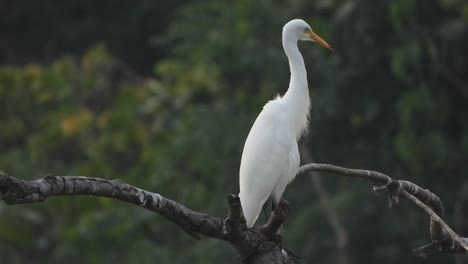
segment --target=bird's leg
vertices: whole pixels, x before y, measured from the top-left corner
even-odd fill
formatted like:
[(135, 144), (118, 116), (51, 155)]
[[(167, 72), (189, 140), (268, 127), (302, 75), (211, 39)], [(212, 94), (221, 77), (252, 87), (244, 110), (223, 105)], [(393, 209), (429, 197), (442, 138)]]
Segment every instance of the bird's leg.
[[(264, 234), (269, 240), (274, 241), (281, 247), (284, 252), (290, 259), (296, 263), (300, 263), (300, 257), (296, 254), (289, 250), (284, 248), (282, 244), (282, 235), (281, 237), (282, 224), (286, 217), (288, 210), (288, 204), (289, 204), (286, 200), (282, 199), (277, 203), (273, 200), (271, 201), (272, 207), (274, 209), (268, 219), (268, 222), (264, 225), (257, 229)], [(269, 204), (269, 201), (268, 204), (266, 202), (263, 208), (265, 213)]]
[[(273, 212), (276, 208), (278, 204), (278, 202), (277, 202), (273, 199), (271, 199), (271, 212)], [(285, 200), (281, 199), (281, 201), (283, 201), (288, 202)]]
[[(282, 240), (281, 233), (285, 232), (284, 231), (284, 224), (282, 223), (277, 232), (277, 236), (278, 236), (281, 242), (281, 246), (291, 260), (293, 260), (294, 263), (302, 264), (301, 259), (302, 258), (292, 251), (282, 246)], [(279, 203), (275, 202), (272, 198), (271, 207), (272, 205), (272, 212), (275, 210), (278, 204)], [(289, 203), (285, 200), (283, 199), (282, 198), (280, 202), (284, 202)]]
[[(265, 222), (268, 222), (268, 218), (269, 219), (271, 214), (273, 211), (273, 205), (274, 203), (272, 198), (269, 198), (265, 203), (262, 208), (262, 210), (265, 220)], [(268, 211), (268, 208), (271, 203), (271, 205), (272, 210), (270, 211)]]
[(259, 231), (263, 232), (267, 237), (273, 237), (273, 235), (277, 234), (277, 232), (282, 223), (285, 219), (288, 211), (288, 202), (282, 199), (273, 212), (270, 216), (267, 223), (259, 228)]
[[(282, 199), (278, 202), (273, 199), (271, 201), (271, 212), (274, 212), (280, 202), (287, 202), (285, 203), (289, 204), (287, 201), (281, 198)], [(278, 229), (277, 234), (281, 235), (282, 232), (283, 234), (284, 228), (284, 224), (282, 223), (280, 227)]]

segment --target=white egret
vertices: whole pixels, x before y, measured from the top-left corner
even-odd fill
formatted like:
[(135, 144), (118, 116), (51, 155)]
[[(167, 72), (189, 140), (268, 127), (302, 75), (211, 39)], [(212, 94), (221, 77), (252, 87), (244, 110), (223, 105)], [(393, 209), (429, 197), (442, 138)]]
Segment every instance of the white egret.
[(256, 221), (267, 199), (272, 198), (275, 203), (279, 202), (287, 185), (294, 179), (300, 160), (297, 141), (308, 127), (308, 117), (310, 102), (305, 64), (297, 45), (298, 40), (313, 41), (331, 50), (330, 46), (325, 41), (312, 31), (311, 27), (301, 19), (295, 19), (284, 25), (282, 33), (282, 43), (289, 62), (291, 76), (288, 90), (284, 95), (268, 102), (263, 108), (252, 127), (244, 145), (240, 168), (240, 191), (239, 195), (247, 225), (250, 228)]

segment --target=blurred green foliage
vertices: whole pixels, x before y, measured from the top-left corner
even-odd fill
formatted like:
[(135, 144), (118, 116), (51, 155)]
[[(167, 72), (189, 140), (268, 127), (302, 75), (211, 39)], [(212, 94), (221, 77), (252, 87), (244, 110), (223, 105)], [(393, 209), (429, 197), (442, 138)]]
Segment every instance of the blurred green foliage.
[[(195, 210), (221, 217), (225, 215), (225, 195), (238, 192), (237, 176), (242, 146), (252, 123), (264, 103), (287, 88), (289, 73), (280, 38), (282, 25), (292, 18), (303, 18), (335, 48), (334, 54), (311, 43), (299, 43), (308, 71), (312, 102), (311, 128), (304, 141), (317, 161), (352, 167), (378, 170), (398, 178), (410, 180), (438, 193), (446, 205), (448, 223), (453, 226), (455, 203), (468, 211), (468, 103), (468, 2), (459, 0), (337, 1), (313, 1), (291, 0), (279, 3), (246, 0), (227, 3), (208, 1), (185, 2), (137, 1), (132, 5), (122, 2), (93, 4), (89, 1), (44, 4), (40, 12), (21, 1), (7, 4), (0, 19), (9, 29), (0, 34), (4, 64), (0, 68), (0, 149), (0, 170), (24, 179), (34, 179), (50, 174), (117, 178), (180, 202)], [(225, 243), (208, 239), (196, 242), (163, 218), (136, 207), (107, 199), (91, 197), (56, 197), (42, 204), (17, 206), (0, 205), (0, 259), (7, 263), (238, 263), (235, 252)], [(366, 263), (415, 263), (410, 250), (429, 241), (427, 216), (406, 202), (389, 211), (385, 199), (371, 193), (368, 183), (330, 176), (323, 178), (333, 204), (350, 235), (351, 261)], [(308, 263), (336, 263), (335, 236), (306, 176), (291, 184), (285, 195), (292, 205), (292, 211), (285, 225), (284, 243)], [(431, 258), (431, 264), (452, 262), (450, 255)]]

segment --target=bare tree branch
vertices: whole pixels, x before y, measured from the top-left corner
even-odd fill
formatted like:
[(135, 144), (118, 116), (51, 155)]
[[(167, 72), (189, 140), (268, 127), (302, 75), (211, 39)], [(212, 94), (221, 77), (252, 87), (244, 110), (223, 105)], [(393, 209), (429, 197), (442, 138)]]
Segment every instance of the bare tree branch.
[(0, 177), (0, 199), (4, 200), (7, 204), (15, 204), (41, 202), (50, 197), (61, 195), (88, 195), (101, 196), (116, 199), (137, 205), (162, 215), (176, 224), (195, 239), (200, 239), (200, 234), (215, 238), (222, 239), (219, 232), (222, 227), (222, 219), (210, 217), (208, 215), (195, 212), (172, 200), (166, 198), (156, 193), (152, 193), (127, 184), (119, 180), (109, 180), (98, 178), (75, 176), (48, 176), (39, 180), (29, 181), (25, 181), (3, 174)]
[[(419, 206), (435, 220), (433, 220), (443, 227), (445, 231), (449, 234), (451, 239), (452, 239), (459, 243), (453, 243), (453, 241), (449, 244), (449, 248), (448, 252), (455, 253), (461, 253), (468, 252), (468, 245), (466, 244), (467, 238), (462, 238), (457, 234), (429, 207), (414, 196), (402, 189), (402, 196), (410, 200), (415, 203)], [(446, 237), (441, 240), (436, 240), (441, 244), (441, 248), (443, 248), (442, 244), (446, 244)]]
[[(441, 252), (466, 254), (468, 251), (468, 238), (461, 237), (452, 230), (441, 218), (444, 214), (443, 204), (438, 197), (427, 189), (423, 189), (415, 184), (408, 181), (402, 181), (394, 180), (389, 176), (379, 172), (367, 170), (351, 169), (328, 164), (322, 164), (312, 163), (300, 167), (298, 171), (298, 175), (304, 174), (311, 171), (320, 171), (356, 178), (362, 178), (370, 180), (373, 184), (382, 183), (385, 186), (374, 188), (376, 190), (387, 190), (389, 194), (389, 205), (397, 203), (400, 196), (404, 197), (411, 201), (425, 210), (431, 216), (430, 231), (432, 243), (427, 246), (421, 247), (416, 250), (426, 250), (432, 247), (434, 243), (438, 244)], [(423, 255), (423, 252), (414, 252), (418, 255)]]
[(357, 169), (353, 169), (341, 167), (329, 164), (312, 163), (301, 166), (298, 170), (297, 175), (301, 175), (307, 172), (314, 171), (326, 172), (340, 175), (345, 176), (357, 178), (362, 178), (370, 180), (374, 183), (390, 183), (392, 180), (392, 178), (382, 173), (374, 171)]
[[(464, 223), (463, 208), (462, 203), (461, 201), (457, 201), (455, 204), (454, 213), (454, 227), (457, 232), (462, 232), (464, 229)], [(454, 255), (455, 259), (454, 263), (457, 264), (463, 264), (464, 260), (464, 256), (460, 255)]]
[(279, 202), (277, 209), (272, 214), (267, 224), (259, 229), (253, 228), (247, 228), (243, 214), (240, 199), (235, 195), (228, 195), (228, 216), (224, 218), (217, 218), (190, 210), (184, 206), (159, 194), (143, 190), (118, 180), (111, 180), (79, 176), (48, 176), (41, 179), (30, 181), (25, 181), (6, 175), (0, 171), (0, 199), (10, 205), (41, 202), (52, 196), (67, 195), (90, 195), (106, 197), (123, 201), (136, 205), (157, 213), (174, 223), (194, 238), (199, 239), (203, 235), (213, 238), (228, 241), (238, 252), (243, 263), (265, 264), (270, 263), (292, 263), (288, 256), (282, 248), (281, 238), (275, 234), (286, 217), (288, 210), (287, 201)]
[[(199, 239), (202, 235), (221, 240), (228, 241), (237, 251), (242, 262), (256, 264), (271, 263), (276, 264), (292, 262), (282, 245), (281, 236), (275, 234), (286, 217), (288, 210), (287, 201), (280, 202), (265, 226), (258, 228), (247, 228), (243, 214), (240, 199), (235, 195), (228, 195), (228, 216), (224, 218), (217, 218), (191, 210), (182, 205), (159, 194), (150, 192), (130, 185), (118, 180), (111, 180), (79, 176), (48, 176), (39, 180), (25, 181), (9, 176), (0, 171), (0, 199), (9, 204), (16, 204), (41, 202), (50, 197), (62, 195), (90, 195), (106, 197), (123, 201), (148, 209), (161, 215), (177, 225), (195, 239)], [(437, 244), (440, 251), (454, 253), (468, 253), (468, 239), (460, 237), (445, 224), (442, 219), (444, 213), (443, 206), (439, 198), (428, 190), (423, 189), (413, 183), (405, 181), (395, 181), (387, 175), (374, 171), (350, 169), (332, 165), (312, 163), (302, 166), (297, 173), (302, 174), (312, 171), (328, 172), (351, 177), (363, 178), (385, 185), (374, 189), (388, 191), (390, 204), (397, 203), (400, 196), (404, 197), (415, 203), (426, 211), (431, 217), (431, 237), (433, 241), (430, 245), (418, 249), (422, 253)]]

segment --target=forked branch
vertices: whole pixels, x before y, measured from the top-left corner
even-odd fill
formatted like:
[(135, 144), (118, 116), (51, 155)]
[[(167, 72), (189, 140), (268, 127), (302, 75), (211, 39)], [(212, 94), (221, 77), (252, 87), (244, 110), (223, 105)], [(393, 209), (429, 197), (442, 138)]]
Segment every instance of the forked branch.
[(404, 197), (422, 208), (430, 217), (430, 227), (429, 229), (432, 241), (429, 245), (418, 248), (414, 251), (417, 256), (424, 256), (429, 249), (433, 248), (434, 245), (438, 245), (441, 252), (466, 254), (468, 251), (468, 238), (461, 237), (452, 230), (442, 219), (444, 216), (444, 209), (443, 204), (437, 195), (433, 194), (430, 190), (424, 189), (413, 183), (408, 181), (393, 180), (390, 176), (375, 171), (345, 168), (328, 164), (324, 164), (310, 163), (299, 168), (298, 175), (314, 171), (326, 172), (349, 177), (367, 179), (371, 181), (373, 185), (380, 184), (380, 187), (375, 187), (374, 190), (384, 190), (388, 191), (390, 206), (398, 202), (400, 197)]
[[(292, 263), (282, 246), (281, 237), (276, 233), (286, 217), (288, 210), (287, 202), (283, 201), (278, 205), (265, 226), (258, 228), (247, 228), (239, 199), (236, 195), (228, 195), (228, 216), (224, 218), (217, 218), (191, 210), (182, 205), (159, 194), (147, 191), (125, 183), (121, 181), (79, 176), (47, 176), (41, 179), (30, 181), (21, 180), (5, 174), (0, 171), (0, 199), (9, 204), (16, 204), (42, 202), (49, 197), (63, 195), (87, 195), (102, 196), (127, 202), (157, 213), (174, 223), (194, 238), (199, 239), (202, 235), (230, 242), (236, 248), (243, 263)], [(413, 183), (405, 181), (395, 181), (387, 175), (373, 171), (349, 169), (332, 165), (311, 163), (300, 168), (298, 173), (302, 174), (311, 171), (317, 171), (328, 172), (351, 177), (363, 178), (371, 180), (373, 184), (382, 184), (376, 190), (388, 190), (391, 204), (397, 202), (399, 197), (403, 197), (412, 201), (425, 210), (431, 217), (431, 237), (433, 241), (429, 246), (418, 249), (420, 254), (437, 244), (442, 252), (459, 253), (468, 253), (467, 239), (460, 237), (447, 226), (442, 220), (444, 212), (442, 204), (439, 198), (428, 190), (423, 189)]]
[(230, 242), (238, 252), (243, 263), (265, 264), (270, 263), (292, 263), (282, 249), (280, 237), (276, 236), (276, 232), (286, 217), (287, 211), (287, 202), (281, 202), (271, 216), (267, 224), (259, 229), (253, 228), (247, 228), (243, 214), (240, 199), (235, 195), (228, 195), (228, 216), (224, 218), (217, 218), (191, 210), (182, 205), (159, 194), (150, 192), (125, 183), (119, 180), (109, 180), (105, 179), (79, 176), (47, 176), (41, 179), (30, 181), (21, 180), (5, 174), (0, 171), (0, 199), (11, 205), (18, 204), (41, 202), (52, 196), (79, 195), (89, 195), (106, 197), (123, 201), (139, 206), (159, 214), (171, 221), (194, 238), (199, 240), (202, 235)]

